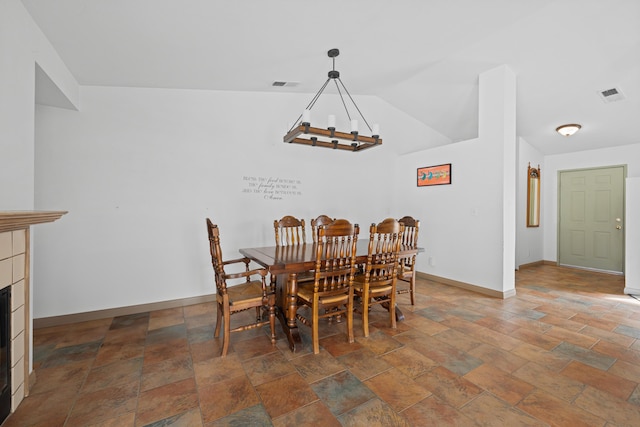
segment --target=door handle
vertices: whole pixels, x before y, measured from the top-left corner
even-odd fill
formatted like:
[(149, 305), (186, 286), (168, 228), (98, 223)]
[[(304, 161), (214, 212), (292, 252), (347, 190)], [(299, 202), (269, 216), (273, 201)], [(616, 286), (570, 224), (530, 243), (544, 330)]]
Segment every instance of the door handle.
[(617, 230), (621, 230), (622, 228), (622, 226), (621, 225), (617, 225), (616, 228)]

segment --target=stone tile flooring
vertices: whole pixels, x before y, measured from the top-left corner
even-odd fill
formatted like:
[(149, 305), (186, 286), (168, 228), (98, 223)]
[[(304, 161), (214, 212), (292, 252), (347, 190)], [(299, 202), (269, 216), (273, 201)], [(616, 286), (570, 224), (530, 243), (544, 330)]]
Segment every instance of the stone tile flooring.
[(289, 426), (293, 425), (352, 426), (403, 426), (407, 425), (496, 426), (562, 425), (569, 426), (640, 426), (640, 301), (623, 294), (624, 277), (541, 265), (516, 272), (517, 296), (502, 300), (424, 280), (418, 280), (416, 305), (412, 307), (406, 294), (398, 298), (407, 319), (394, 330), (387, 328), (388, 320), (381, 306), (374, 309), (370, 338), (363, 338), (359, 316), (355, 315), (356, 343), (347, 344), (343, 323), (322, 322), (320, 355), (311, 354), (309, 330), (302, 325), (304, 348), (292, 354), (278, 325), (278, 343), (272, 347), (264, 329), (233, 334), (230, 354), (223, 360), (219, 356), (221, 341), (213, 338), (215, 307), (210, 303), (36, 330), (34, 334), (34, 365), (38, 381), (16, 412), (7, 419), (2, 427), (25, 426)]

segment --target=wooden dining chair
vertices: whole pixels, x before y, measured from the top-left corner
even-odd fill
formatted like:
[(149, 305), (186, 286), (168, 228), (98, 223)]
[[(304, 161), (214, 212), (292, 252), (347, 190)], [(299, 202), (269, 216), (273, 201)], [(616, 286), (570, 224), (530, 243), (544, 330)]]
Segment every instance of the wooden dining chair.
[[(355, 269), (357, 242), (359, 231), (359, 226), (344, 219), (337, 219), (329, 224), (320, 227), (318, 231), (318, 241), (316, 247), (314, 278), (313, 282), (300, 284), (298, 290), (298, 309), (296, 318), (303, 324), (312, 328), (313, 354), (319, 354), (319, 319), (324, 318), (345, 315), (347, 320), (347, 338), (350, 343), (354, 342), (353, 329), (353, 284)], [(304, 316), (299, 312), (301, 307), (307, 307), (311, 310), (310, 318)]]
[[(409, 293), (411, 305), (415, 305), (415, 301), (416, 261), (416, 253), (411, 256), (401, 258), (399, 262), (398, 278), (402, 283), (398, 283), (397, 290), (397, 294), (402, 294)], [(417, 248), (418, 242), (418, 237), (420, 222), (409, 215), (397, 220), (404, 225), (404, 230), (402, 242), (402, 247), (408, 247)]]
[[(265, 268), (249, 269), (250, 259), (246, 257), (242, 258), (224, 261), (220, 245), (219, 228), (207, 218), (206, 222), (210, 245), (211, 260), (214, 271), (216, 287), (217, 316), (215, 328), (214, 337), (219, 337), (221, 325), (224, 325), (223, 338), (223, 344), (221, 356), (225, 357), (228, 351), (231, 333), (256, 328), (269, 324), (272, 344), (276, 342), (275, 327), (275, 319), (276, 307), (275, 294), (273, 288), (267, 285), (265, 278), (269, 272)], [(251, 323), (242, 325), (231, 329), (231, 315), (253, 308), (256, 310), (256, 321)], [(227, 273), (224, 269), (233, 264), (244, 265), (241, 272)], [(244, 283), (228, 286), (227, 280), (244, 279)], [(268, 320), (263, 320), (261, 310), (268, 316)], [(252, 277), (257, 279), (251, 281)]]
[(299, 219), (293, 216), (287, 215), (278, 220), (274, 220), (274, 227), (276, 246), (285, 246), (306, 243), (306, 238), (305, 223), (304, 219)]
[(318, 239), (318, 229), (320, 226), (327, 225), (335, 220), (327, 215), (319, 215), (319, 216), (311, 220), (311, 224), (312, 238), (313, 243), (317, 243)]
[[(304, 219), (299, 219), (293, 216), (287, 215), (278, 220), (274, 220), (274, 231), (276, 246), (289, 246), (301, 244), (306, 244), (306, 238), (305, 223)], [(312, 274), (309, 272), (299, 273), (297, 280), (300, 282), (313, 280)], [(277, 278), (274, 274), (271, 277), (271, 282), (272, 286), (275, 286)]]
[(390, 327), (396, 329), (395, 305), (396, 299), (396, 288), (398, 264), (398, 255), (403, 235), (404, 225), (392, 218), (388, 218), (380, 223), (371, 225), (367, 260), (363, 274), (356, 276), (354, 282), (354, 295), (360, 298), (361, 306), (359, 307), (363, 317), (363, 332), (365, 337), (369, 337), (369, 312), (374, 305), (381, 305), (389, 311)]

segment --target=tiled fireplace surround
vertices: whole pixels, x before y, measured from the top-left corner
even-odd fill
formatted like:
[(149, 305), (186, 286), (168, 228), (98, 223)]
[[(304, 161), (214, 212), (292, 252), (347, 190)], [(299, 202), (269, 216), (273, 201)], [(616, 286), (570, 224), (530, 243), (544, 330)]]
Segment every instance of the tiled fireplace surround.
[(11, 329), (10, 333), (11, 341), (11, 389), (12, 397), (11, 410), (14, 411), (25, 395), (25, 376), (27, 369), (29, 355), (26, 345), (26, 336), (28, 332), (24, 330), (27, 324), (25, 300), (25, 270), (27, 265), (26, 256), (26, 241), (27, 229), (0, 232), (0, 290), (10, 285), (11, 289), (10, 307), (11, 311)]
[(29, 245), (31, 225), (46, 222), (50, 222), (60, 218), (65, 212), (23, 211), (13, 211), (9, 212), (0, 212), (0, 290), (11, 286), (10, 308), (11, 312), (10, 348), (11, 366), (11, 413), (15, 410), (23, 399), (29, 392), (29, 360), (32, 349), (29, 331), (30, 310), (29, 277), (30, 254)]

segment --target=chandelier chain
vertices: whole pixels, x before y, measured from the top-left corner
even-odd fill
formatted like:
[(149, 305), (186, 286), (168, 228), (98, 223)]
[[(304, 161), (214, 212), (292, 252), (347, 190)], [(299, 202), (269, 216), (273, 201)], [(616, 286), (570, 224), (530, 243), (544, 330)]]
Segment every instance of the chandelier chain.
[(351, 116), (343, 96), (341, 92), (340, 88), (336, 80), (340, 80), (338, 79), (334, 79), (335, 84), (339, 95), (345, 109), (348, 119), (351, 120)]
[[(350, 94), (346, 87), (340, 78), (336, 79), (339, 80), (345, 92), (349, 97), (349, 98), (363, 120), (370, 131), (372, 130), (371, 127), (366, 119), (353, 99)], [(342, 94), (341, 97), (342, 99)]]

